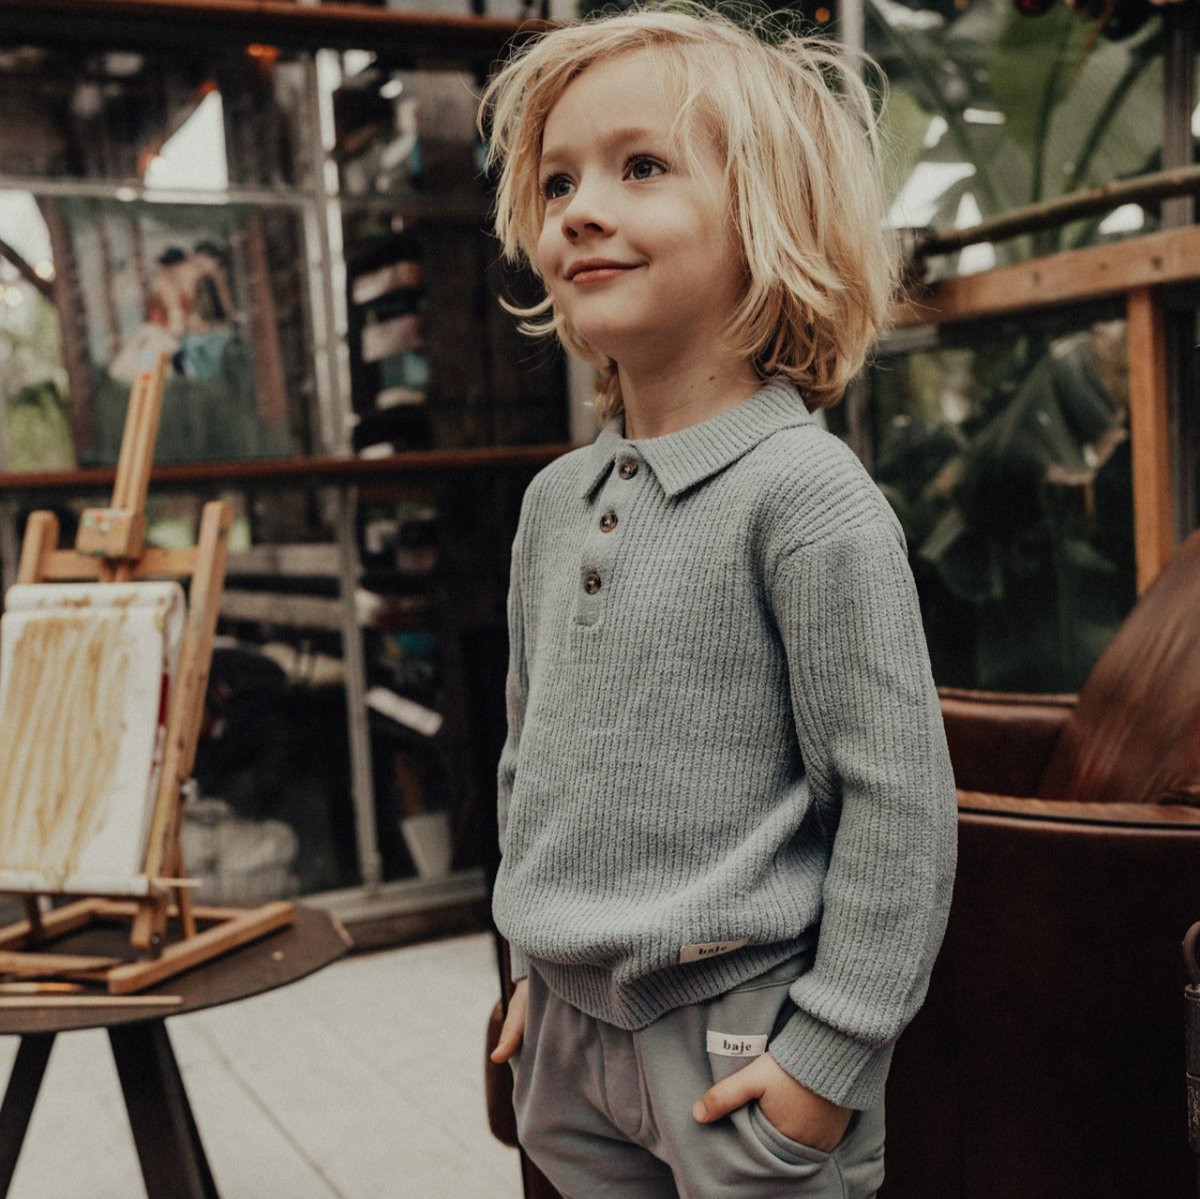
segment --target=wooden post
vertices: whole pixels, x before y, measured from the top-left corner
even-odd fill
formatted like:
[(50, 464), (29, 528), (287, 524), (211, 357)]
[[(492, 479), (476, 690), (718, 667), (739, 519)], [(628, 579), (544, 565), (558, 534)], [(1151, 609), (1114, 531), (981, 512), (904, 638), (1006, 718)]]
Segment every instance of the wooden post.
[(1144, 592), (1173, 553), (1174, 539), (1169, 435), (1166, 325), (1161, 290), (1139, 286), (1129, 291), (1127, 303), (1130, 424), (1136, 570), (1138, 594)]
[(60, 529), (58, 518), (50, 511), (38, 511), (30, 514), (26, 525), (17, 574), (17, 582), (23, 584), (40, 582), (44, 577), (45, 564), (57, 547)]
[[(211, 501), (203, 508), (195, 568), (190, 584), (188, 614), (173, 694), (159, 787), (148, 840), (146, 873), (152, 880), (171, 872), (172, 865), (182, 865), (182, 853), (175, 843), (179, 830), (181, 788), (191, 772), (199, 733), (226, 564), (233, 509), (223, 501)], [(161, 941), (167, 918), (168, 894), (162, 893), (143, 906), (133, 924), (132, 945), (143, 952)]]

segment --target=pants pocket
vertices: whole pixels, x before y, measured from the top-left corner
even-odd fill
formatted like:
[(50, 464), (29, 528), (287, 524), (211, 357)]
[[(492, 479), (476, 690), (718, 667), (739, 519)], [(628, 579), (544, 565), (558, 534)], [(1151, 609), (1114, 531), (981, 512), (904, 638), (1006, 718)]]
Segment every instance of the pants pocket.
[(777, 1156), (790, 1164), (814, 1163), (823, 1164), (828, 1162), (853, 1133), (860, 1116), (858, 1112), (854, 1113), (838, 1146), (833, 1151), (823, 1151), (787, 1136), (772, 1124), (757, 1101), (747, 1104), (748, 1124), (760, 1141)]

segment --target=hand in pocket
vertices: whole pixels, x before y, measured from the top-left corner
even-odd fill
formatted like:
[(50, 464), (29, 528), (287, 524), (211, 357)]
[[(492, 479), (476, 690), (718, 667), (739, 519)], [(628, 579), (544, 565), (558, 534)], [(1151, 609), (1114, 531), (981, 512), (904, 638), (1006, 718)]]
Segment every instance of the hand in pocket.
[(789, 1139), (823, 1152), (833, 1152), (845, 1134), (853, 1114), (851, 1109), (840, 1106), (808, 1089), (787, 1074), (769, 1054), (763, 1054), (747, 1065), (713, 1086), (698, 1100), (693, 1109), (693, 1118), (702, 1123), (710, 1123), (756, 1099), (762, 1113), (775, 1129)]

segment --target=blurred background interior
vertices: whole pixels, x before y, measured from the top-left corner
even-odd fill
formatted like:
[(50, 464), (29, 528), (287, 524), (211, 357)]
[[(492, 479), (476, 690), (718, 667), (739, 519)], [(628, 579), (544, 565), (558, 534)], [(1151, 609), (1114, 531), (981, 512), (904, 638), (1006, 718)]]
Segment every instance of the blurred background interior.
[[(228, 497), (239, 516), (185, 839), (187, 863), (209, 898), (238, 902), (301, 895), (338, 913), (366, 944), (486, 924), (487, 877), (494, 864), (493, 771), (501, 739), (508, 551), (523, 487), (544, 462), (592, 434), (587, 375), (547, 344), (524, 341), (495, 297), (532, 295), (530, 279), (503, 266), (487, 230), (489, 191), (473, 116), (479, 84), (523, 19), (574, 15), (569, 3), (535, 11), (508, 0), (388, 4), (15, 0), (0, 11), (0, 568), (11, 581), (25, 513), (48, 505), (66, 524), (108, 487), (133, 372), (147, 349), (171, 356), (151, 506), (151, 541), (187, 543), (205, 498)], [(1075, 692), (1139, 594), (1135, 502), (1167, 507), (1177, 535), (1196, 526), (1196, 283), (1186, 278), (1162, 292), (1168, 387), (1154, 400), (1170, 430), (1169, 478), (1134, 480), (1126, 297), (1080, 287), (1067, 303), (899, 321), (829, 424), (865, 461), (899, 514), (909, 541), (938, 683), (995, 692)], [(806, 0), (798, 7), (818, 32), (873, 54), (891, 80), (884, 111), (895, 226), (951, 230), (1084, 189), (1194, 160), (1194, 4), (1029, 0)], [(923, 258), (918, 269), (934, 285), (1191, 224), (1191, 198), (1132, 203)]]

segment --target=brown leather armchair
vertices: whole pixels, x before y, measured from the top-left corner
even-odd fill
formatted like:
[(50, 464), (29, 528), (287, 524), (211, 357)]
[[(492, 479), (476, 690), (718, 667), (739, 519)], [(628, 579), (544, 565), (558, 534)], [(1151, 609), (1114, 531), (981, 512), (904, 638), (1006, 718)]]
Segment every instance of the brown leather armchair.
[(1074, 703), (1065, 698), (943, 694), (943, 709), (959, 792), (959, 866), (950, 923), (925, 1006), (899, 1043), (890, 1078), (887, 1199), (1168, 1199), (1196, 1194), (1195, 1165), (1186, 1143), (1181, 938), (1200, 913), (1200, 534), (1192, 535), (1123, 623)]
[[(960, 862), (948, 930), (925, 1005), (897, 1046), (888, 1089), (888, 1172), (884, 1199), (1170, 1199), (1196, 1195), (1195, 1165), (1187, 1143), (1184, 1071), (1181, 938), (1200, 913), (1200, 532), (1188, 540), (1120, 628), (1077, 698), (943, 692), (943, 710), (959, 791)], [(494, 1131), (512, 1144), (511, 1079), (491, 1069), (488, 1096)], [(528, 1165), (529, 1199), (555, 1199), (556, 1192)]]

